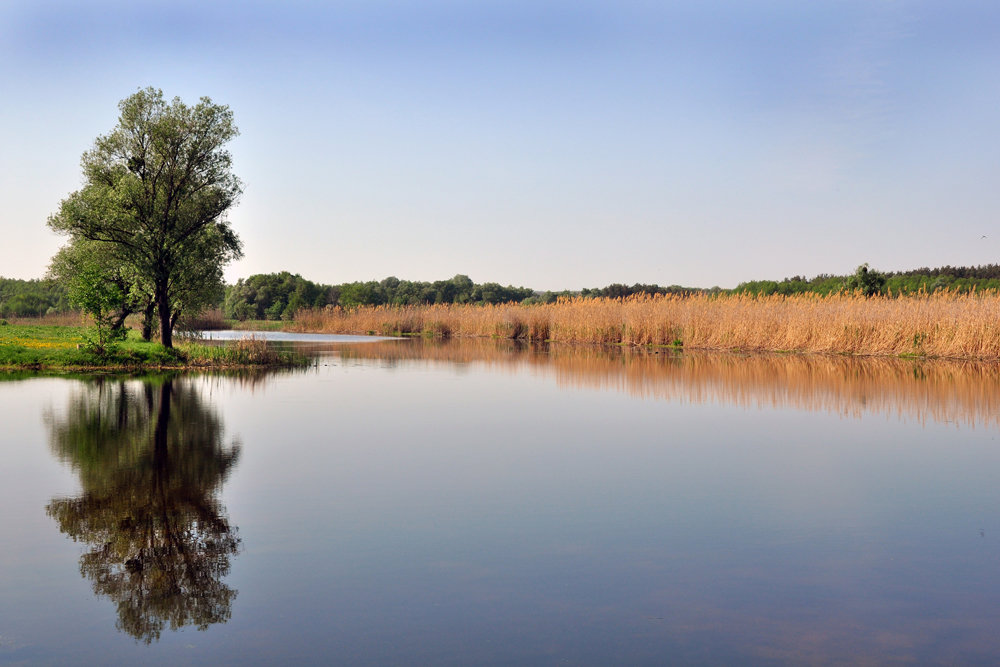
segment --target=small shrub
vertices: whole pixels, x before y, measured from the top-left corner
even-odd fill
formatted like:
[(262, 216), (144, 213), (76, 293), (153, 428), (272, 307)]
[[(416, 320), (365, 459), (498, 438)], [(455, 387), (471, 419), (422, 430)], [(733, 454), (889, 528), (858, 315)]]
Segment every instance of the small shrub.
[(86, 331), (83, 335), (84, 342), (81, 344), (81, 348), (90, 354), (103, 359), (113, 356), (118, 352), (119, 344), (126, 339), (128, 329), (121, 327), (105, 327), (100, 321), (93, 331)]

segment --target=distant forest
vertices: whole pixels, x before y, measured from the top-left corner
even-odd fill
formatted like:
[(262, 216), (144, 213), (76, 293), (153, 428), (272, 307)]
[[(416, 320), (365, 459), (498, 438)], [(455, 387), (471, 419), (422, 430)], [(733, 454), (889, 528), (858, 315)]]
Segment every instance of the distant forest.
[[(465, 275), (457, 275), (450, 279), (430, 282), (412, 281), (389, 277), (379, 281), (357, 282), (328, 285), (313, 282), (286, 271), (272, 274), (256, 274), (226, 287), (224, 297), (217, 305), (227, 319), (290, 319), (298, 308), (334, 306), (348, 308), (360, 305), (408, 305), (448, 303), (492, 304), (514, 302), (525, 304), (553, 302), (560, 297), (576, 296), (616, 298), (639, 294), (742, 293), (766, 295), (810, 292), (824, 294), (841, 291), (850, 285), (851, 275), (820, 274), (812, 278), (796, 276), (779, 280), (758, 280), (745, 282), (730, 290), (715, 287), (708, 289), (650, 284), (613, 284), (603, 287), (561, 292), (539, 292), (533, 289), (489, 282), (478, 284)], [(1000, 263), (980, 266), (923, 268), (899, 272), (871, 273), (885, 279), (882, 291), (899, 294), (946, 289), (960, 291), (1000, 289)], [(73, 310), (64, 287), (53, 280), (20, 280), (0, 278), (0, 317), (33, 317)]]
[(53, 280), (29, 280), (7, 279), (0, 276), (0, 317), (32, 317), (48, 314), (66, 312), (72, 309), (68, 300), (67, 291), (64, 287)]
[[(1000, 264), (988, 264), (974, 267), (959, 267), (945, 266), (937, 268), (924, 267), (907, 271), (879, 273), (886, 279), (882, 291), (894, 294), (906, 294), (921, 291), (931, 292), (943, 289), (962, 292), (974, 290), (1000, 289)], [(847, 288), (849, 276), (821, 274), (809, 279), (799, 275), (779, 281), (761, 280), (741, 283), (730, 292), (768, 295), (773, 294), (794, 294), (810, 292), (826, 295)]]
[(522, 302), (535, 296), (534, 290), (524, 287), (502, 286), (496, 283), (475, 284), (467, 275), (457, 275), (450, 279), (431, 282), (418, 282), (389, 277), (379, 281), (356, 282), (333, 285), (316, 284), (288, 271), (274, 274), (258, 274), (238, 280), (236, 284), (228, 287), (222, 307), (224, 317), (238, 320), (255, 319), (291, 319), (295, 311), (303, 307), (341, 306), (346, 308), (362, 305), (394, 305), (448, 303), (491, 303)]

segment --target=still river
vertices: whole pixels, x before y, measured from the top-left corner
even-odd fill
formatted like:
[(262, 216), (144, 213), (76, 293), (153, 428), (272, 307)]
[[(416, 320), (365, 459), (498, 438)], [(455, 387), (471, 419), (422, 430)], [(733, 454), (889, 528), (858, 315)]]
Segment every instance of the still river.
[(312, 368), (294, 371), (137, 377), (0, 377), (0, 664), (662, 664), (667, 663), (992, 662), (1000, 659), (1000, 375), (996, 365), (883, 359), (650, 352), (581, 347), (522, 347), (510, 343), (407, 340), (335, 343), (311, 339), (284, 342), (318, 355)]

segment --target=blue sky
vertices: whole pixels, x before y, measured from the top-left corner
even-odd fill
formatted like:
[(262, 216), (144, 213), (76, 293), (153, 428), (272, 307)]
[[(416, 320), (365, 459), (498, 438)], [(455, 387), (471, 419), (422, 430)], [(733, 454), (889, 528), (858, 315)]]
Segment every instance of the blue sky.
[(864, 261), (884, 270), (1000, 262), (1000, 123), (1000, 2), (884, 0), (620, 2), (386, 2), (148, 2), (7, 0), (0, 12), (0, 276), (39, 278), (62, 241), (44, 225), (63, 197), (80, 186), (79, 156), (116, 123), (118, 100), (149, 84), (191, 103), (204, 94), (232, 108), (242, 134), (230, 147), (246, 193), (229, 216), (245, 244), (245, 258), (227, 269), (227, 279), (286, 269), (329, 284), (387, 277), (432, 281), (464, 272), (473, 278), (556, 290), (635, 282), (730, 287), (745, 279), (848, 272)]

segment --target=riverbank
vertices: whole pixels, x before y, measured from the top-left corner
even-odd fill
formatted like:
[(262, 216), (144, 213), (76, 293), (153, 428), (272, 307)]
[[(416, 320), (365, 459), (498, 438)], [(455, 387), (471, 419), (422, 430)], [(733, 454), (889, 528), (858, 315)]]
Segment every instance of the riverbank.
[(1000, 294), (994, 291), (960, 294), (941, 291), (930, 294), (866, 297), (855, 294), (773, 296), (730, 295), (638, 296), (622, 299), (588, 298), (565, 299), (552, 304), (483, 306), (477, 305), (373, 306), (350, 309), (309, 309), (298, 312), (291, 328), (298, 331), (391, 335), (419, 334), (446, 337), (486, 337), (521, 340), (633, 346), (667, 346), (709, 350), (791, 352), (993, 360), (1000, 359)]
[(262, 367), (287, 367), (304, 365), (308, 361), (294, 352), (275, 350), (263, 341), (251, 337), (235, 341), (229, 345), (207, 345), (192, 341), (180, 341), (170, 350), (157, 343), (144, 341), (134, 332), (130, 332), (127, 339), (103, 352), (96, 351), (88, 342), (88, 335), (93, 335), (93, 328), (78, 326), (8, 324), (0, 326), (0, 369), (13, 370), (33, 369), (131, 371), (136, 370), (167, 369)]

